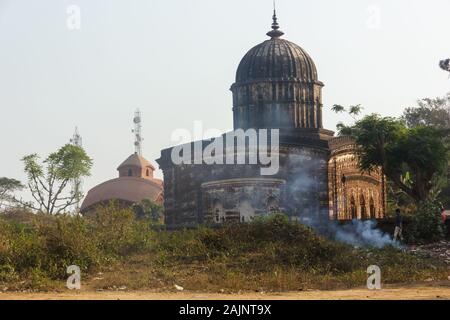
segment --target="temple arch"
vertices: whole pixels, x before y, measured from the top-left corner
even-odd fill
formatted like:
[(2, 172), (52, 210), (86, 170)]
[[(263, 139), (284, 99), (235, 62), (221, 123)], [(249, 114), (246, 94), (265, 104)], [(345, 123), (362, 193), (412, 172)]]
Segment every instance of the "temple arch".
[(219, 199), (215, 199), (213, 202), (213, 219), (215, 223), (224, 223), (226, 219), (224, 209), (222, 203)]
[(253, 220), (255, 215), (255, 210), (253, 207), (249, 198), (244, 196), (243, 198), (242, 196), (239, 202), (239, 208), (240, 222), (249, 222)]
[(364, 195), (361, 192), (360, 197), (360, 213), (361, 219), (366, 219), (368, 218), (367, 214), (366, 203)]
[(370, 218), (372, 219), (376, 219), (376, 212), (375, 203), (373, 197), (373, 195), (370, 199), (370, 205), (369, 203), (370, 209)]
[(275, 197), (271, 196), (267, 199), (266, 209), (268, 214), (275, 213), (279, 211), (279, 206), (278, 201)]
[(354, 196), (352, 195), (350, 199), (350, 211), (352, 221), (353, 219), (357, 219), (357, 215), (356, 202)]

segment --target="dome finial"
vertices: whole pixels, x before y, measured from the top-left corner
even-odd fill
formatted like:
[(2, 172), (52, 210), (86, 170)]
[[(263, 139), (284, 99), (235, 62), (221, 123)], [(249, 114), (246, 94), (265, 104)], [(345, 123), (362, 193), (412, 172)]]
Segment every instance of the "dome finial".
[(266, 34), (273, 39), (274, 38), (278, 38), (285, 34), (280, 30), (278, 29), (280, 28), (277, 20), (276, 9), (276, 5), (275, 0), (274, 0), (273, 4), (274, 8), (273, 15), (272, 20), (273, 18), (272, 28), (273, 29)]

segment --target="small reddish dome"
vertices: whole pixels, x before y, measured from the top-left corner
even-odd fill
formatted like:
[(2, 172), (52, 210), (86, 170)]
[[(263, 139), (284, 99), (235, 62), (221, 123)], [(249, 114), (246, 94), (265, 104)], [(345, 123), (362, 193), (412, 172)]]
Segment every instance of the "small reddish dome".
[(126, 159), (117, 169), (119, 172), (119, 177), (135, 177), (147, 179), (153, 179), (153, 173), (155, 169), (153, 165), (147, 160), (141, 156), (136, 153)]
[(163, 200), (163, 181), (153, 177), (154, 168), (149, 161), (137, 154), (133, 154), (122, 163), (118, 168), (119, 174), (119, 178), (113, 179), (105, 182), (91, 189), (84, 200), (81, 209), (81, 213), (86, 213), (97, 205), (106, 203), (115, 199), (121, 203), (130, 204), (138, 203), (146, 199), (162, 204)]

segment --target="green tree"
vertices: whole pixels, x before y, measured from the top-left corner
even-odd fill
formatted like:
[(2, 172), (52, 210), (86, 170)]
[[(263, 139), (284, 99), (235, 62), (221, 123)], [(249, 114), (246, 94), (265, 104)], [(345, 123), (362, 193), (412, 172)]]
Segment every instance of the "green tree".
[(21, 182), (17, 180), (4, 177), (0, 177), (0, 209), (5, 203), (9, 203), (13, 202), (14, 197), (13, 193), (21, 190), (25, 187), (24, 186)]
[(352, 126), (343, 126), (340, 130), (340, 135), (349, 135), (354, 137), (357, 145), (357, 152), (361, 169), (365, 171), (371, 171), (380, 166), (384, 174), (401, 190), (417, 202), (426, 200), (435, 187), (433, 183), (437, 177), (445, 173), (448, 160), (448, 148), (444, 142), (447, 131), (431, 126), (419, 126), (412, 128), (407, 128), (403, 121), (389, 117), (382, 117), (376, 114), (371, 114), (358, 121)]
[(414, 107), (406, 108), (402, 116), (406, 123), (407, 127), (413, 127), (422, 125), (431, 126), (435, 126), (441, 128), (450, 128), (450, 92), (445, 96), (432, 99), (431, 98), (427, 98), (417, 101), (418, 106)]
[(28, 177), (28, 186), (36, 203), (28, 203), (21, 200), (16, 200), (29, 208), (49, 214), (57, 214), (65, 212), (72, 206), (76, 204), (78, 200), (81, 196), (79, 191), (73, 192), (67, 190), (70, 186), (70, 182), (79, 178), (89, 176), (92, 165), (92, 161), (81, 147), (68, 144), (51, 154), (41, 163), (39, 163), (39, 156), (36, 154), (27, 155), (22, 160), (24, 164), (24, 169)]
[[(405, 121), (408, 127), (412, 128), (423, 125), (432, 126), (443, 129), (450, 129), (450, 92), (445, 96), (432, 99), (428, 98), (424, 99), (418, 101), (418, 106), (405, 109), (402, 117)], [(448, 162), (447, 177), (443, 176), (442, 182), (448, 186), (443, 188), (440, 198), (446, 206), (450, 208), (450, 161)], [(446, 143), (450, 146), (450, 134), (445, 139)]]
[(163, 213), (163, 207), (160, 205), (148, 199), (144, 199), (138, 204), (134, 205), (134, 211), (137, 218), (151, 219), (150, 220), (151, 222), (157, 224), (162, 222), (164, 216)]
[(406, 129), (400, 120), (389, 117), (382, 117), (376, 114), (366, 116), (362, 119), (357, 121), (353, 126), (342, 126), (339, 131), (339, 135), (348, 135), (354, 137), (358, 146), (358, 152), (361, 169), (367, 171), (371, 171), (377, 167), (381, 167), (385, 171), (385, 175), (389, 173), (390, 169), (388, 161), (389, 155), (395, 144)]
[(422, 201), (426, 200), (431, 195), (436, 195), (444, 186), (440, 178), (446, 175), (448, 160), (448, 147), (444, 140), (450, 131), (431, 126), (417, 126), (407, 130), (405, 134), (400, 136), (392, 155), (391, 160), (395, 169), (394, 175), (404, 177), (407, 172), (409, 176), (408, 181), (402, 183), (410, 189), (408, 194), (413, 198)]
[(356, 105), (348, 106), (350, 107), (345, 107), (341, 105), (335, 104), (334, 106), (333, 104), (332, 111), (333, 111), (337, 113), (340, 113), (347, 112), (355, 121), (358, 115), (359, 116), (363, 110), (363, 108), (360, 104)]

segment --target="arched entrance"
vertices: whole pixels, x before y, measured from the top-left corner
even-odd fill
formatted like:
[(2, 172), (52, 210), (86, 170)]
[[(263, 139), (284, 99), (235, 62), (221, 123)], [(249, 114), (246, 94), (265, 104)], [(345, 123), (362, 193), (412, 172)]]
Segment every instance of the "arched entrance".
[(373, 197), (371, 197), (370, 202), (370, 218), (372, 219), (376, 219), (376, 212), (375, 203)]
[(240, 199), (239, 204), (239, 210), (240, 222), (249, 222), (253, 220), (255, 215), (255, 211), (251, 204), (250, 200), (246, 197), (244, 197)]
[(215, 199), (213, 202), (213, 219), (214, 223), (224, 223), (226, 219), (224, 209), (222, 204), (220, 200), (219, 199)]
[(266, 208), (268, 214), (277, 213), (279, 210), (278, 201), (275, 197), (271, 196), (267, 199), (267, 203)]
[(366, 203), (365, 198), (363, 194), (361, 194), (360, 197), (360, 209), (361, 219), (366, 219), (368, 218), (367, 214)]
[(357, 219), (357, 213), (356, 202), (354, 197), (352, 194), (350, 201), (350, 211), (351, 217), (350, 217), (353, 221), (353, 219)]

